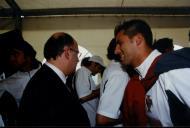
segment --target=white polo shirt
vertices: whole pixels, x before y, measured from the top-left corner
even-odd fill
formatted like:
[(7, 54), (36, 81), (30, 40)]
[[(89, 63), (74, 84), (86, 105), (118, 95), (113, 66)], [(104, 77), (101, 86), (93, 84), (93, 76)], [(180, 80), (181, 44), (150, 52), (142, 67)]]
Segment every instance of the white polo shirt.
[[(77, 70), (75, 77), (75, 86), (77, 93), (79, 97), (80, 98), (84, 97), (92, 93), (93, 92), (91, 91), (96, 89), (96, 86), (91, 76), (91, 71), (85, 67), (83, 65), (81, 68)], [(98, 103), (98, 98), (94, 98), (96, 99), (93, 99), (82, 104), (82, 105), (86, 111), (88, 115), (90, 122), (91, 126), (95, 126), (97, 105)]]
[(129, 77), (127, 73), (121, 68), (121, 64), (119, 62), (115, 62), (113, 59), (111, 62), (104, 72), (102, 80), (100, 87), (100, 97), (97, 113), (110, 118), (117, 119), (119, 118), (120, 114), (120, 108), (122, 101), (125, 89), (127, 84), (129, 80)]
[(24, 90), (27, 84), (32, 77), (37, 71), (40, 67), (40, 66), (36, 69), (34, 69), (28, 72), (24, 72), (18, 71), (12, 75), (5, 79), (0, 81), (0, 89), (3, 89), (7, 91), (11, 94), (13, 95), (13, 96), (16, 100), (18, 107)]
[[(150, 106), (146, 105), (147, 115), (151, 118), (158, 120), (161, 122), (162, 126), (166, 127), (169, 126), (173, 126), (173, 124), (170, 117), (170, 110), (168, 102), (168, 99), (165, 90), (169, 90), (173, 92), (178, 98), (180, 101), (190, 107), (190, 87), (189, 80), (190, 72), (190, 68), (182, 68), (184, 69), (179, 69), (171, 70), (160, 75), (158, 79), (151, 89), (146, 93), (146, 98), (148, 98), (152, 102)], [(161, 54), (156, 50), (154, 50), (139, 67), (136, 68), (139, 72), (141, 74), (142, 78), (144, 78), (151, 64), (156, 57)]]

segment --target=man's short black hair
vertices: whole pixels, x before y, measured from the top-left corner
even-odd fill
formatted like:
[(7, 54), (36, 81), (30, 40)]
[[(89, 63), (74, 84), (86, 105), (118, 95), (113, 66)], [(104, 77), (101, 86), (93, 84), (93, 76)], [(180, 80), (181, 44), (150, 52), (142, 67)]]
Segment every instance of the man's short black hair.
[(123, 31), (125, 35), (126, 35), (130, 38), (131, 38), (137, 34), (139, 33), (142, 34), (142, 35), (144, 38), (148, 46), (152, 48), (153, 38), (152, 32), (150, 27), (145, 21), (138, 19), (132, 19), (134, 20), (124, 21), (120, 23), (120, 24), (115, 27), (115, 30), (114, 34), (116, 35), (121, 31)]
[(110, 42), (108, 47), (107, 48), (107, 57), (109, 60), (113, 60), (120, 61), (120, 56), (115, 54), (116, 44), (117, 46), (116, 40), (114, 37)]
[(17, 29), (13, 29), (15, 30), (11, 30), (7, 32), (0, 34), (0, 46), (4, 46), (8, 47), (15, 43), (18, 43), (23, 41), (25, 39), (23, 39), (21, 31)]
[(51, 36), (47, 41), (44, 47), (44, 58), (45, 56), (46, 60), (49, 60), (51, 58), (56, 59), (57, 56), (64, 52), (63, 49), (66, 46), (70, 46), (74, 44), (74, 40), (70, 35), (66, 33), (60, 32), (61, 33), (56, 33)]
[(36, 52), (34, 48), (31, 46), (33, 45), (31, 45), (26, 41), (23, 40), (22, 42), (14, 43), (11, 47), (12, 50), (16, 49), (22, 51), (23, 52), (25, 56), (29, 56), (33, 58), (35, 58), (36, 54)]

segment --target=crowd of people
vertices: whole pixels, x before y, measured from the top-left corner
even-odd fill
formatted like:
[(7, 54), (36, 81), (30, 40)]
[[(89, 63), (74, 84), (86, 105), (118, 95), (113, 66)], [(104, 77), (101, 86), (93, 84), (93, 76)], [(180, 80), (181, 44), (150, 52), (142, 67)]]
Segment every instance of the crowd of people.
[[(190, 126), (190, 86), (188, 83), (190, 72), (190, 48), (185, 48), (174, 51), (173, 40), (169, 38), (160, 39), (153, 42), (153, 37), (151, 28), (147, 22), (139, 19), (125, 20), (115, 26), (114, 35), (107, 48), (107, 57), (110, 62), (108, 66), (105, 66), (103, 59), (97, 55), (90, 57), (83, 58), (80, 69), (76, 70), (76, 66), (79, 61), (78, 57), (80, 53), (77, 42), (70, 34), (63, 32), (57, 32), (51, 35), (44, 45), (44, 55), (46, 62), (42, 65), (36, 58), (36, 50), (22, 37), (22, 33), (18, 30), (9, 31), (0, 35), (0, 58), (2, 61), (0, 67), (0, 126), (84, 126), (88, 127), (103, 126), (129, 126), (153, 127)], [(91, 76), (101, 73), (101, 82), (97, 86)]]

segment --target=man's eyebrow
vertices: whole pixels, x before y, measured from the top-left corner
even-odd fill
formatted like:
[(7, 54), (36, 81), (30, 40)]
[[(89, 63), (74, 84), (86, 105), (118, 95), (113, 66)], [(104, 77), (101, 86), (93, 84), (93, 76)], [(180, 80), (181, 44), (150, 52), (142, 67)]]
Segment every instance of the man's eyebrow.
[(117, 39), (116, 44), (121, 44), (122, 43), (119, 39), (118, 41)]

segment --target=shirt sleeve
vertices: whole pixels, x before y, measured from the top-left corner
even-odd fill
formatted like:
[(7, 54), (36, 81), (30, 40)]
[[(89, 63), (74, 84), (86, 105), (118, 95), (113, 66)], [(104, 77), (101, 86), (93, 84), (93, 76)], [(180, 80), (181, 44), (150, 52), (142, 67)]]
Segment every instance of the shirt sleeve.
[(81, 70), (78, 70), (76, 74), (75, 84), (77, 93), (79, 97), (80, 98), (84, 97), (90, 94), (91, 94), (92, 91), (90, 89), (90, 85), (88, 75), (89, 74)]
[(119, 118), (120, 112), (120, 107), (123, 97), (125, 88), (129, 79), (128, 75), (125, 73), (121, 73), (117, 72), (119, 73), (114, 73), (110, 74), (110, 76), (106, 81), (108, 82), (104, 83), (106, 85), (103, 85), (104, 90), (100, 98), (97, 113), (105, 116), (110, 118), (117, 119)]

